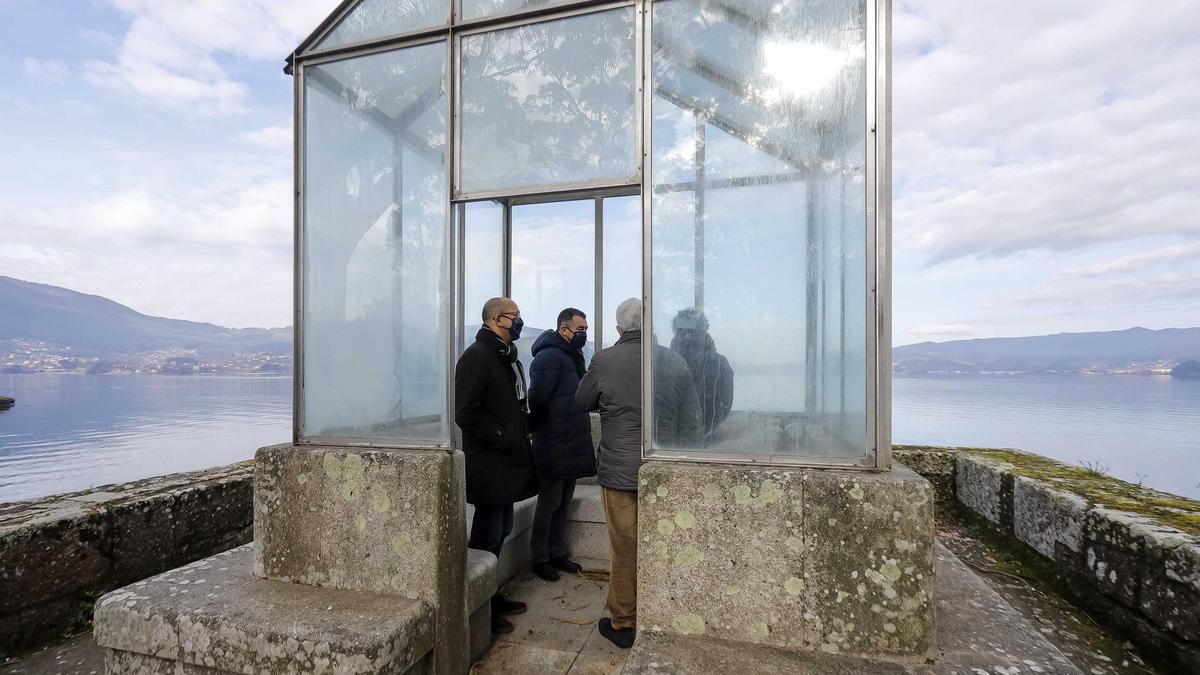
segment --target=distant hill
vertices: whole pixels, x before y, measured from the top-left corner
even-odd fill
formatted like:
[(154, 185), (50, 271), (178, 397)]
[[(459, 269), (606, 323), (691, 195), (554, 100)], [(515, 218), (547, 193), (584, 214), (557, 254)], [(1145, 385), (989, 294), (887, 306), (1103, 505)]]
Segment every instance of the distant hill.
[(0, 275), (0, 340), (24, 340), (39, 341), (62, 347), (69, 347), (78, 356), (106, 356), (169, 349), (195, 350), (205, 356), (222, 357), (238, 353), (290, 353), (292, 349), (292, 328), (263, 329), (259, 328), (233, 329), (211, 324), (149, 316), (108, 299), (50, 285), (31, 283)]
[(1056, 334), (1043, 336), (960, 340), (939, 343), (926, 342), (898, 347), (893, 350), (894, 370), (899, 374), (1004, 372), (1135, 372), (1153, 370), (1165, 372), (1185, 361), (1200, 358), (1200, 328), (1174, 328), (1158, 330), (1132, 328), (1119, 331)]

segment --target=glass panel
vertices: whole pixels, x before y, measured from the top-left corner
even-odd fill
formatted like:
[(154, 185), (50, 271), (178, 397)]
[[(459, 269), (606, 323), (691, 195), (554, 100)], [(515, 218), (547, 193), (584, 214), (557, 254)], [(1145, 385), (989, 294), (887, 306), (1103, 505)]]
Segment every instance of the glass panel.
[(486, 201), (463, 204), (464, 301), (462, 323), (464, 341), (460, 349), (471, 343), (482, 324), (482, 309), (487, 300), (503, 295), (504, 289), (504, 220), (504, 205), (498, 202)]
[[(517, 342), (520, 357), (528, 368), (532, 346), (543, 331), (556, 329), (558, 313), (569, 306), (583, 311), (592, 323), (595, 288), (595, 200), (586, 200), (520, 205), (512, 206), (512, 297), (521, 310), (525, 325), (521, 339)], [(590, 340), (584, 350), (585, 358), (589, 360), (594, 346)]]
[(615, 330), (616, 309), (625, 299), (642, 297), (642, 203), (639, 195), (607, 198), (603, 199), (603, 313), (591, 322), (593, 327), (602, 325), (603, 347), (613, 346), (619, 337)]
[[(654, 331), (672, 350), (654, 353), (655, 447), (682, 447), (723, 453), (861, 458), (866, 455), (867, 341), (865, 151), (866, 147), (865, 0), (746, 0), (734, 11), (700, 0), (664, 0), (654, 4), (651, 263)], [(696, 433), (669, 420), (686, 420), (693, 413), (699, 418)], [(687, 378), (698, 403), (676, 393)]]
[(564, 0), (461, 0), (461, 14), (464, 20), (468, 20), (528, 10), (559, 4), (565, 4)]
[(362, 0), (341, 21), (338, 25), (323, 38), (313, 49), (323, 50), (446, 24), (449, 20), (450, 0)]
[(430, 442), (446, 440), (444, 331), (446, 301), (445, 232), (448, 203), (446, 168), (447, 107), (443, 78), (447, 47), (443, 42), (304, 68), (306, 142), (304, 225), (304, 435)]
[(635, 119), (634, 25), (632, 8), (623, 8), (461, 37), (461, 194), (477, 193), (605, 180), (617, 181), (633, 179), (636, 164)]

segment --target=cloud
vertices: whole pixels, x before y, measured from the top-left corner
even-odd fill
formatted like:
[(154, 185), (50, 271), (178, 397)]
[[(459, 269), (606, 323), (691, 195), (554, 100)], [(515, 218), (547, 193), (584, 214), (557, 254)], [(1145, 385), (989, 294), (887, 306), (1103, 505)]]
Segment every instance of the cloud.
[(275, 150), (284, 150), (292, 148), (294, 133), (292, 125), (290, 124), (272, 126), (239, 134), (238, 139), (258, 146)]
[(895, 222), (897, 247), (934, 265), (961, 258), (1008, 257), (1024, 251), (1081, 251), (1099, 244), (1157, 236), (1195, 236), (1200, 229), (1200, 161), (1200, 137), (1193, 133), (1200, 108), (1200, 47), (1191, 28), (1200, 24), (1200, 2), (1164, 0), (1151, 13), (1131, 3), (1076, 0), (1040, 4), (964, 3), (949, 0), (897, 3), (895, 82)]
[(1195, 266), (1200, 266), (1200, 240), (1161, 248), (1152, 251), (1128, 255), (1082, 267), (1071, 268), (1063, 272), (1061, 277), (1066, 279), (1100, 277), (1120, 273), (1139, 271), (1151, 265), (1164, 266), (1186, 261)]
[(336, 0), (202, 0), (109, 0), (110, 4), (132, 18), (128, 29), (121, 38), (113, 61), (95, 60), (85, 63), (85, 74), (93, 84), (122, 92), (159, 107), (181, 109), (203, 116), (223, 116), (245, 112), (251, 93), (248, 85), (232, 76), (218, 59), (218, 55), (260, 60), (282, 60), (320, 19), (336, 5)]
[(60, 61), (36, 59), (27, 57), (22, 60), (22, 70), (25, 76), (39, 82), (61, 85), (65, 82), (70, 73), (70, 69), (68, 65)]

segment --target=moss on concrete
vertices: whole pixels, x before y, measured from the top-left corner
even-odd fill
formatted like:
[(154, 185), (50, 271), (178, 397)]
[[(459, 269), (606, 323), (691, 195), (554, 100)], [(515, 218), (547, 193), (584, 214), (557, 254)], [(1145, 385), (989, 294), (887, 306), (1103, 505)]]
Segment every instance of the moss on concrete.
[(1153, 490), (1106, 475), (1095, 470), (1066, 464), (1038, 455), (1014, 449), (1006, 449), (918, 446), (897, 446), (906, 454), (931, 453), (959, 453), (1006, 463), (1013, 467), (1012, 473), (1045, 482), (1058, 489), (1078, 495), (1094, 505), (1141, 515), (1190, 534), (1200, 535), (1200, 501)]

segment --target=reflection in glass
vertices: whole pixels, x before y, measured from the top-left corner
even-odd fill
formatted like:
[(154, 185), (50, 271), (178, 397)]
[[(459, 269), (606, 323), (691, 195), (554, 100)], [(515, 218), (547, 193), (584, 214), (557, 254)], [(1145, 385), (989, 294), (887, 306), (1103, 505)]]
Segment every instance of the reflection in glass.
[(444, 332), (446, 293), (445, 227), (448, 200), (445, 142), (447, 136), (446, 101), (443, 78), (447, 46), (437, 43), (304, 68), (306, 135), (304, 229), (304, 299), (303, 435), (417, 441), (446, 441)]
[(361, 0), (358, 5), (345, 16), (337, 26), (324, 37), (314, 48), (323, 50), (446, 24), (449, 22), (449, 0)]
[[(586, 200), (518, 205), (512, 207), (512, 299), (520, 306), (525, 325), (521, 338), (517, 343), (522, 361), (529, 366), (532, 345), (543, 330), (556, 328), (558, 312), (570, 306), (584, 312), (592, 324), (595, 293), (595, 200)], [(589, 361), (593, 346), (590, 340), (584, 352)]]
[(602, 326), (602, 347), (613, 346), (619, 337), (615, 330), (616, 310), (620, 303), (630, 298), (642, 299), (642, 203), (639, 195), (603, 198), (603, 291), (602, 296), (603, 312), (592, 321), (592, 327)]
[(467, 20), (516, 12), (563, 3), (566, 0), (461, 0), (461, 11), (463, 20)]
[(464, 348), (472, 342), (475, 334), (482, 325), (482, 309), (487, 299), (504, 295), (504, 252), (503, 248), (504, 226), (504, 205), (497, 202), (485, 201), (462, 204), (464, 265), (463, 274), (463, 312), (462, 321), (464, 342), (459, 348)]
[(699, 0), (663, 0), (654, 4), (652, 132), (652, 231), (653, 325), (657, 337), (688, 362), (700, 401), (704, 451), (731, 453), (861, 457), (866, 454), (867, 344), (865, 153), (866, 149), (865, 6), (864, 0), (798, 0), (782, 3), (740, 3), (738, 13), (723, 11)]
[(464, 194), (603, 180), (629, 180), (635, 175), (636, 151), (634, 117), (634, 9), (627, 7), (462, 37), (461, 42), (461, 183), (457, 190)]

